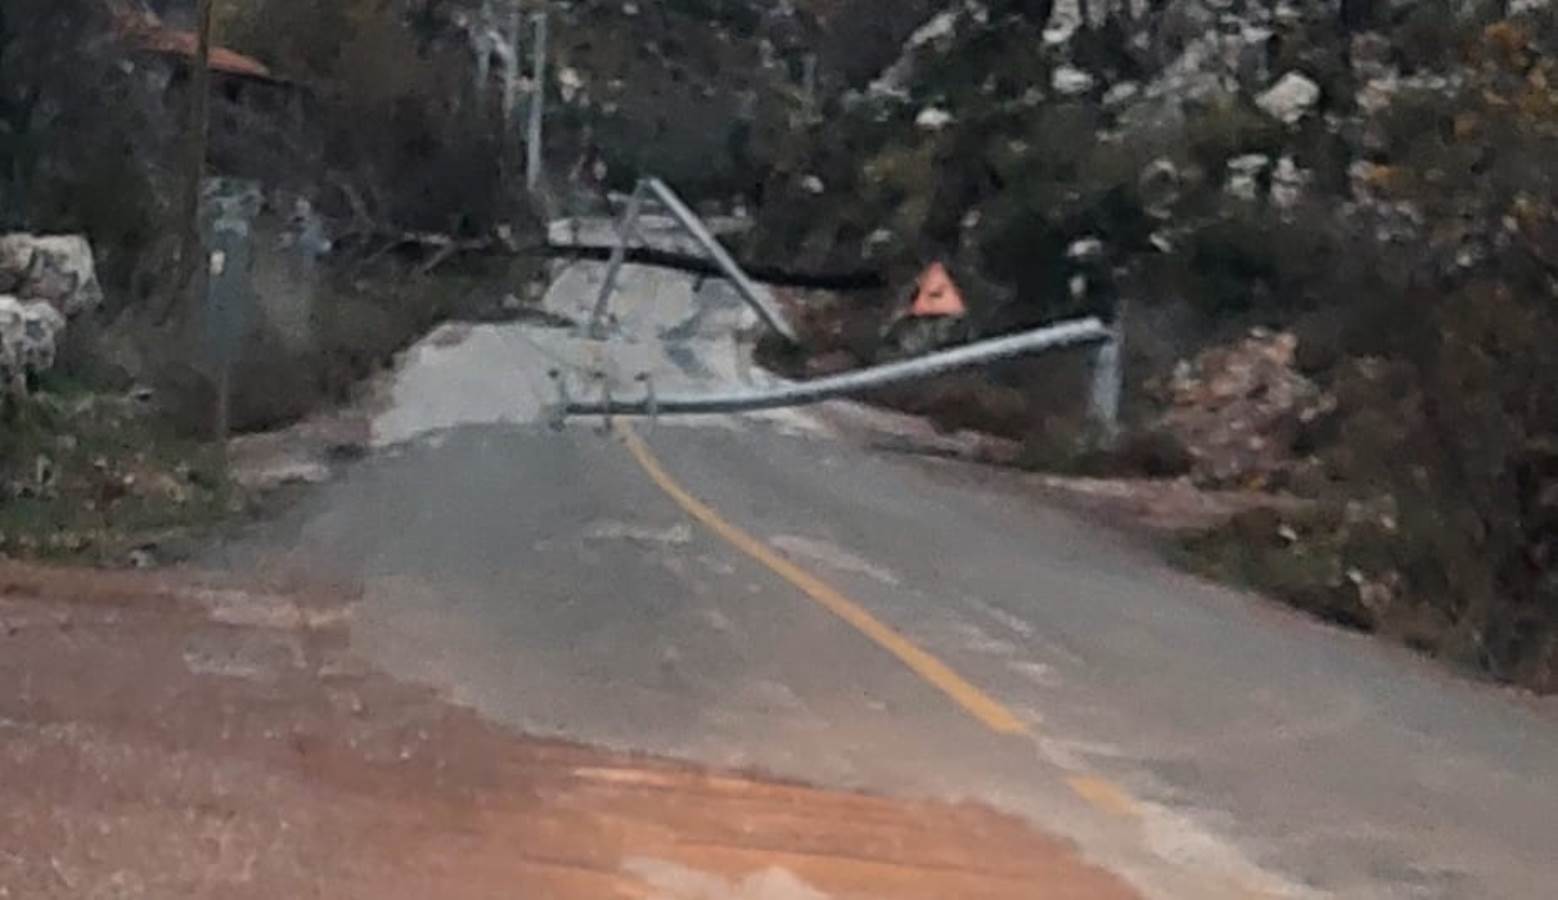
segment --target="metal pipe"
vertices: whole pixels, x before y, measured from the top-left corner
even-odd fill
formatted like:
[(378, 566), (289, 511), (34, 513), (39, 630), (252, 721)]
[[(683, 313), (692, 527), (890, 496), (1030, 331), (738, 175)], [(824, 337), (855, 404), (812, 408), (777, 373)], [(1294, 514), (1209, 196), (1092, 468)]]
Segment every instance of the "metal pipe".
[(543, 126), (546, 92), (548, 37), (548, 14), (544, 11), (533, 15), (534, 29), (534, 84), (529, 113), (527, 145), (527, 188), (533, 195), (536, 191), (543, 176)]
[(616, 243), (612, 251), (604, 281), (591, 317), (589, 333), (598, 339), (604, 337), (604, 318), (626, 257), (628, 243), (635, 233), (645, 197), (645, 186), (641, 181), (631, 196), (615, 230)]
[(711, 255), (724, 274), (769, 327), (792, 344), (799, 343), (796, 333), (775, 306), (771, 296), (750, 279), (700, 219), (664, 182), (657, 178), (651, 178), (646, 181), (649, 188), (679, 222)]
[(599, 402), (562, 398), (562, 416), (620, 415), (624, 416), (725, 414), (796, 406), (868, 391), (1032, 353), (1113, 340), (1113, 332), (1098, 319), (1091, 317), (966, 345), (916, 358), (814, 380), (784, 384), (770, 391), (694, 396), (654, 396), (639, 400), (607, 400)]
[(1123, 390), (1123, 371), (1122, 348), (1123, 323), (1118, 317), (1114, 323), (1111, 339), (1100, 344), (1095, 350), (1089, 400), (1089, 417), (1096, 432), (1096, 438), (1103, 447), (1108, 448), (1115, 444), (1119, 436), (1120, 403)]

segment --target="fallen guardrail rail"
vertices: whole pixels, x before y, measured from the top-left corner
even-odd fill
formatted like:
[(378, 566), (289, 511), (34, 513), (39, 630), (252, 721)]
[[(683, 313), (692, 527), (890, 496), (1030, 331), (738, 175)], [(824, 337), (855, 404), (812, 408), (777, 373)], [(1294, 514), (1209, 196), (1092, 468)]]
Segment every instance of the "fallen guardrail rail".
[(554, 418), (559, 421), (581, 416), (682, 416), (738, 413), (792, 407), (865, 392), (1029, 354), (1075, 346), (1098, 345), (1113, 347), (1116, 333), (1097, 318), (1089, 317), (974, 343), (918, 357), (813, 380), (783, 383), (771, 389), (690, 396), (657, 396), (652, 378), (640, 375), (639, 379), (646, 389), (643, 398), (613, 398), (604, 379), (601, 399), (575, 399), (569, 396), (566, 383), (560, 374), (554, 373), (561, 396)]

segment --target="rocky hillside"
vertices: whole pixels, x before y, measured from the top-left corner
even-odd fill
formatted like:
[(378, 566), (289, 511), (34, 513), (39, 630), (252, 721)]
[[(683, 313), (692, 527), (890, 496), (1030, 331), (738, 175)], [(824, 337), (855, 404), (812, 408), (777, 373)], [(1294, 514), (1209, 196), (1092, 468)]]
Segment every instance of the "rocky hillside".
[[(1194, 465), (1197, 451), (1245, 440), (1247, 458), (1278, 457), (1280, 464), (1233, 467), (1242, 486), (1283, 490), (1320, 501), (1311, 520), (1262, 517), (1198, 546), (1203, 564), (1254, 581), (1322, 614), (1535, 686), (1558, 687), (1558, 191), (1558, 20), (1547, 4), (1414, 1), (1297, 4), (1212, 0), (1098, 3), (955, 3), (927, 18), (874, 80), (832, 94), (807, 129), (777, 142), (758, 230), (760, 253), (797, 261), (887, 265), (902, 283), (932, 258), (951, 262), (987, 331), (1089, 310), (1126, 310), (1137, 427), (1150, 433), (1198, 418), (1184, 404), (1247, 388), (1261, 426), (1243, 436), (1187, 431), (1195, 477), (1226, 487), (1216, 465)], [(1266, 350), (1202, 388), (1202, 362), (1175, 364), (1257, 325), (1282, 329), (1280, 364)], [(1087, 290), (1073, 290), (1077, 242), (1103, 244)], [(1247, 378), (1248, 364), (1281, 370), (1282, 376)], [(1280, 389), (1304, 401), (1276, 406), (1267, 391)]]

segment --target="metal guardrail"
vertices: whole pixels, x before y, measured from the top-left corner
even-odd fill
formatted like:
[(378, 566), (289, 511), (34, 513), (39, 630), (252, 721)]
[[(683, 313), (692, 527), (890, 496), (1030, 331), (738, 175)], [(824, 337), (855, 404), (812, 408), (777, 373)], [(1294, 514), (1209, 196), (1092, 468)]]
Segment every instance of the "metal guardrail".
[(646, 396), (641, 399), (617, 399), (610, 396), (609, 387), (600, 400), (575, 400), (568, 396), (565, 383), (558, 382), (562, 397), (558, 411), (560, 419), (581, 416), (639, 416), (723, 414), (756, 411), (802, 405), (877, 389), (1015, 357), (1055, 349), (1092, 344), (1113, 345), (1114, 332), (1097, 318), (1087, 318), (970, 344), (924, 356), (814, 380), (783, 384), (771, 390), (688, 396), (657, 396), (652, 380), (645, 378)]
[(598, 337), (603, 336), (603, 324), (625, 260), (627, 245), (636, 231), (646, 192), (653, 195), (690, 236), (707, 251), (721, 271), (769, 328), (792, 344), (798, 343), (797, 333), (781, 313), (769, 292), (751, 279), (701, 220), (670, 187), (658, 178), (647, 178), (639, 183), (616, 229), (616, 242), (590, 324), (590, 333)]

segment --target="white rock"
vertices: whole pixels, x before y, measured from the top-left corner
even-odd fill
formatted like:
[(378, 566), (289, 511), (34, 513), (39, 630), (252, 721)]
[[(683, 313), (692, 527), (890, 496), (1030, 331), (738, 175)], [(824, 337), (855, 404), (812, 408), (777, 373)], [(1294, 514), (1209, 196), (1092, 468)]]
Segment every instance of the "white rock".
[(25, 392), (27, 375), (48, 371), (54, 364), (58, 340), (66, 326), (66, 318), (48, 301), (23, 302), (12, 296), (0, 296), (0, 380), (4, 390), (14, 396)]
[(954, 117), (949, 111), (936, 107), (927, 107), (920, 112), (916, 118), (916, 125), (921, 129), (933, 131), (941, 130), (954, 122)]
[(561, 97), (565, 103), (573, 103), (578, 96), (583, 92), (586, 84), (584, 79), (574, 67), (563, 67), (559, 72), (557, 77)]
[(16, 233), (0, 236), (0, 290), (24, 300), (44, 300), (52, 304), (67, 317), (99, 306), (104, 297), (96, 275), (92, 249), (86, 238), (80, 235), (56, 235), (46, 236)]
[(1046, 25), (1043, 35), (1044, 42), (1052, 46), (1057, 46), (1069, 42), (1084, 22), (1080, 0), (1058, 0), (1054, 4), (1050, 19)]
[(1073, 96), (1085, 93), (1093, 88), (1096, 83), (1096, 78), (1089, 73), (1073, 66), (1060, 66), (1052, 73), (1052, 89), (1064, 96)]
[(1075, 241), (1068, 247), (1066, 255), (1069, 259), (1078, 260), (1091, 260), (1099, 258), (1103, 255), (1104, 247), (1102, 240), (1089, 236)]
[(906, 46), (910, 49), (917, 49), (933, 42), (947, 39), (955, 36), (958, 14), (954, 11), (946, 11), (935, 16), (914, 32), (908, 40)]
[(1127, 81), (1113, 85), (1107, 90), (1102, 99), (1102, 105), (1106, 108), (1114, 108), (1129, 102), (1141, 94), (1141, 87), (1137, 82)]
[(824, 183), (821, 178), (813, 174), (803, 177), (800, 184), (802, 189), (807, 193), (814, 195), (820, 195), (825, 193), (826, 188)]
[(1302, 197), (1304, 189), (1312, 179), (1312, 173), (1298, 167), (1291, 156), (1284, 156), (1279, 160), (1272, 173), (1271, 197), (1273, 204), (1282, 209), (1289, 209), (1297, 205)]
[(1255, 99), (1257, 106), (1269, 115), (1287, 124), (1294, 124), (1314, 109), (1320, 98), (1320, 88), (1313, 80), (1297, 72), (1288, 72), (1272, 87)]
[(1226, 165), (1231, 173), (1253, 175), (1265, 169), (1270, 163), (1270, 159), (1266, 154), (1253, 153), (1239, 156), (1229, 160)]
[(1144, 210), (1154, 218), (1165, 219), (1171, 216), (1174, 204), (1178, 201), (1180, 194), (1181, 174), (1177, 166), (1168, 158), (1158, 158), (1146, 165), (1138, 177), (1138, 192), (1142, 199)]
[(1262, 154), (1247, 154), (1230, 160), (1227, 164), (1229, 176), (1224, 189), (1228, 194), (1241, 200), (1254, 201), (1259, 194), (1257, 178), (1270, 165), (1270, 158)]

